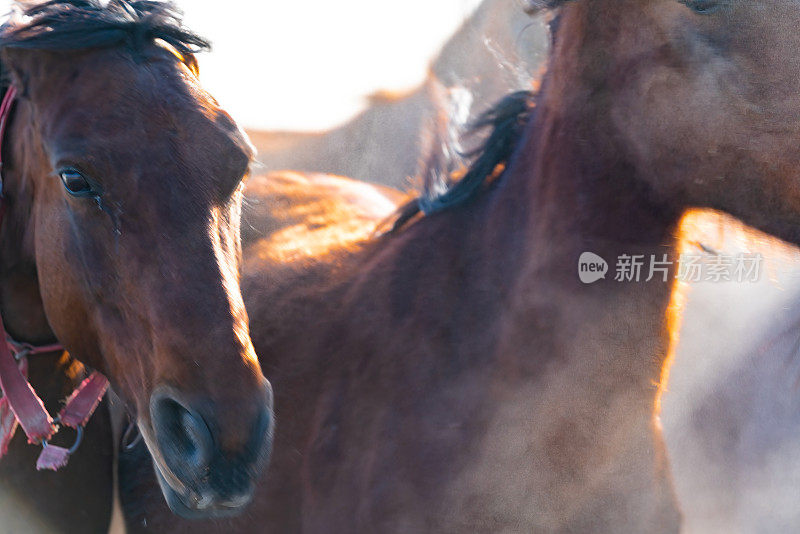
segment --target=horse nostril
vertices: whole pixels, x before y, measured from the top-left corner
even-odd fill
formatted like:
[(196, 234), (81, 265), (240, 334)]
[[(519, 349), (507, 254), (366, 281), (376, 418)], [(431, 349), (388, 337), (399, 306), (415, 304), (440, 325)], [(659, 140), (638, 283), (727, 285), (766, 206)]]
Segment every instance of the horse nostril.
[(163, 392), (152, 395), (151, 403), (151, 418), (157, 442), (166, 463), (173, 471), (180, 472), (190, 471), (197, 474), (207, 468), (212, 459), (214, 451), (214, 443), (210, 429), (202, 417), (167, 392)]

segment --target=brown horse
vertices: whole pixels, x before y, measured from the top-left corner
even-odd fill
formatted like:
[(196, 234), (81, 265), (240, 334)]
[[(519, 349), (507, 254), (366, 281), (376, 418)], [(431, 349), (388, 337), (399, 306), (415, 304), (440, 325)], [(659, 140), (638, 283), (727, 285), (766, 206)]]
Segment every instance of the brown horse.
[[(3, 147), (6, 214), (0, 237), (0, 302), (9, 333), (19, 341), (37, 343), (58, 339), (75, 359), (52, 357), (32, 361), (32, 381), (55, 408), (60, 395), (82, 375), (82, 364), (106, 374), (132, 414), (152, 455), (163, 493), (173, 510), (189, 517), (216, 517), (239, 513), (251, 498), (256, 478), (268, 461), (272, 432), (271, 391), (255, 356), (239, 286), (241, 183), (252, 157), (250, 145), (235, 123), (199, 85), (193, 51), (207, 46), (207, 42), (184, 29), (170, 4), (125, 0), (40, 2), (1, 28), (2, 67), (20, 94)], [(36, 474), (20, 435), (2, 464), (3, 528), (11, 524), (11, 510), (30, 510), (47, 516), (27, 518), (25, 532), (38, 524), (70, 532), (103, 531), (107, 526), (111, 494), (112, 459), (107, 411), (87, 432), (87, 446), (76, 454), (70, 469), (57, 474)]]
[[(538, 97), (512, 95), (487, 119), (495, 129), (470, 172), (449, 193), (419, 202), (428, 214), (385, 236), (369, 239), (380, 213), (369, 214), (377, 190), (346, 183), (319, 199), (331, 179), (284, 174), (251, 180), (242, 292), (254, 322), (253, 340), (276, 388), (276, 411), (282, 418), (272, 464), (249, 522), (223, 526), (256, 533), (271, 527), (276, 532), (678, 532), (680, 524), (657, 417), (659, 391), (680, 309), (671, 299), (681, 219), (689, 207), (709, 207), (725, 211), (770, 234), (800, 244), (800, 199), (796, 169), (800, 163), (800, 34), (800, 6), (792, 0), (579, 0), (535, 3), (560, 10), (549, 70)], [(589, 286), (578, 279), (579, 258), (589, 250), (613, 263), (627, 255), (658, 259), (669, 267), (649, 281), (618, 281), (612, 275)], [(161, 532), (172, 519), (130, 492), (122, 497)]]

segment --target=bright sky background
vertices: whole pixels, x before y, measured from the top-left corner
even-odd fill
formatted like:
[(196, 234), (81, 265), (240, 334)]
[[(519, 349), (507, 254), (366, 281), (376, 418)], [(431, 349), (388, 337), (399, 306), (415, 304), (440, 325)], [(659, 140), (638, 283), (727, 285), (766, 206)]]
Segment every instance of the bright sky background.
[[(413, 87), (424, 79), (428, 64), (438, 49), (478, 4), (479, 0), (178, 0), (188, 26), (213, 41), (214, 51), (199, 57), (202, 82), (242, 126), (267, 129), (326, 129), (344, 121), (362, 108), (365, 96), (379, 89), (403, 90)], [(0, 0), (0, 12), (9, 12), (10, 0)]]
[(479, 0), (273, 0), (263, 1), (241, 0), (180, 0), (188, 26), (214, 41), (214, 52), (200, 57), (201, 77), (204, 83), (242, 125), (274, 129), (323, 129), (344, 121), (361, 107), (364, 97), (378, 89), (405, 89), (422, 82), (430, 58), (477, 4)]

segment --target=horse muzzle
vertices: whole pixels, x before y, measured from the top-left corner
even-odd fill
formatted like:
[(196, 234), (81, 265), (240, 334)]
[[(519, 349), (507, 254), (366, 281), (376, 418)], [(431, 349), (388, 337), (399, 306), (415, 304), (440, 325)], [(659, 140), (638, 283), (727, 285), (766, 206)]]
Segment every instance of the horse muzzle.
[(152, 456), (161, 489), (171, 510), (179, 516), (190, 519), (231, 517), (240, 514), (252, 500), (259, 477), (266, 466), (271, 452), (273, 434), (272, 391), (265, 379), (262, 394), (247, 440), (236, 450), (224, 450), (221, 446), (220, 426), (212, 402), (188, 402), (172, 387), (159, 387), (150, 398), (150, 425), (145, 424), (142, 432)]

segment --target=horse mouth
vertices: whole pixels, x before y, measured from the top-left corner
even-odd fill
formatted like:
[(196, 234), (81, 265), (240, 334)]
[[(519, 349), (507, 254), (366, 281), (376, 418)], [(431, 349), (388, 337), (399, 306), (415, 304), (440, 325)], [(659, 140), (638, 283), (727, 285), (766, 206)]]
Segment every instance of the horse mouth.
[(201, 495), (189, 490), (179, 491), (172, 487), (167, 481), (157, 461), (153, 461), (159, 484), (168, 506), (173, 513), (185, 519), (214, 519), (229, 518), (237, 516), (249, 505), (252, 499), (252, 494), (238, 497), (222, 502), (217, 502), (207, 495)]

